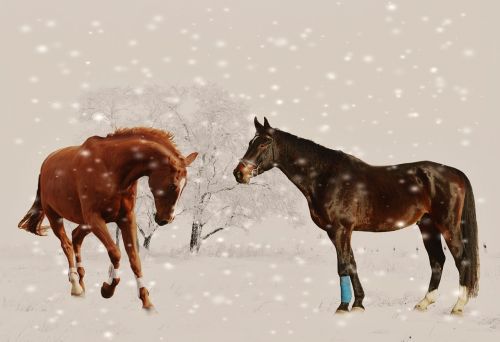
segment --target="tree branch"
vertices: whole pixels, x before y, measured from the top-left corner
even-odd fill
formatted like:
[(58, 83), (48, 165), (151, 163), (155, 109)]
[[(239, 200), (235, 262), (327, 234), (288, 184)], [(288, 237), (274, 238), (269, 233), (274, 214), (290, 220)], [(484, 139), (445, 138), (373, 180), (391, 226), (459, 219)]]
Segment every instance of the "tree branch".
[(202, 240), (206, 240), (208, 238), (212, 235), (220, 231), (225, 229), (225, 227), (220, 227), (216, 229), (215, 229), (211, 232), (202, 237)]

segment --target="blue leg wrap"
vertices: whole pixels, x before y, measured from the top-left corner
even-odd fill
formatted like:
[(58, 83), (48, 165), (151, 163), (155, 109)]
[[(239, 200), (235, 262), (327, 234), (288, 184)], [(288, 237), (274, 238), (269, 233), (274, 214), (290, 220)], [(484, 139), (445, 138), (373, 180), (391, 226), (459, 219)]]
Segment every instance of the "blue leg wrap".
[(344, 303), (350, 303), (352, 296), (350, 278), (349, 276), (341, 276), (340, 278), (341, 298), (341, 302)]

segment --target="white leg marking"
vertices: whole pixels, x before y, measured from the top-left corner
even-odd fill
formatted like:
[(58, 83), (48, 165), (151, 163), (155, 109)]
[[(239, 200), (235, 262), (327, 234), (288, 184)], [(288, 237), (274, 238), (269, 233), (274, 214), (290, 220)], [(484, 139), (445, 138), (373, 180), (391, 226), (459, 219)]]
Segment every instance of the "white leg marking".
[(425, 296), (420, 302), (416, 304), (415, 309), (423, 311), (427, 309), (428, 306), (436, 301), (438, 295), (437, 290), (437, 289), (434, 290), (430, 292), (427, 292)]
[(79, 283), (79, 276), (76, 268), (69, 268), (69, 271), (68, 276), (72, 286), (71, 289), (71, 295), (78, 296), (79, 296), (83, 293), (83, 289)]
[(81, 262), (77, 262), (76, 265), (77, 269), (79, 267), (83, 268), (83, 264)]
[(119, 273), (119, 269), (115, 269), (113, 265), (111, 264), (109, 268), (108, 274), (109, 274), (107, 283), (110, 285), (112, 284), (114, 278), (119, 278), (118, 273)]
[(459, 296), (457, 301), (451, 313), (454, 314), (463, 314), (463, 311), (465, 306), (468, 302), (468, 290), (466, 286), (460, 286), (459, 289)]
[(137, 286), (138, 296), (140, 295), (140, 291), (139, 290), (143, 287), (145, 287), (143, 280), (143, 278), (138, 278), (136, 277)]
[(74, 281), (78, 281), (78, 276), (77, 269), (75, 268), (69, 268), (69, 274), (68, 272), (69, 281), (72, 282)]

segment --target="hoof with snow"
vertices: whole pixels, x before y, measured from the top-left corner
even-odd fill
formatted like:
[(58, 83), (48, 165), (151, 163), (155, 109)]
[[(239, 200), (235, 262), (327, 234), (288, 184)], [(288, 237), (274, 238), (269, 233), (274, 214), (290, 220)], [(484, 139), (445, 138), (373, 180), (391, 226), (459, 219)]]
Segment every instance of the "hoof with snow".
[(351, 312), (354, 312), (361, 313), (365, 311), (365, 308), (361, 306), (354, 306), (351, 308)]
[(422, 312), (427, 310), (428, 306), (436, 302), (437, 296), (437, 290), (434, 290), (430, 292), (427, 292), (425, 296), (421, 301), (416, 304), (414, 308), (416, 311), (420, 311)]
[(81, 285), (78, 283), (72, 283), (71, 294), (73, 296), (79, 297), (84, 295), (85, 292)]
[(427, 311), (427, 306), (425, 305), (423, 305), (419, 303), (415, 305), (414, 310), (419, 312), (423, 312)]
[(464, 311), (463, 309), (455, 309), (455, 308), (451, 311), (451, 315), (461, 317), (462, 315), (463, 317)]
[(158, 312), (154, 306), (155, 305), (151, 305), (149, 306), (143, 306), (143, 309), (147, 314), (152, 315), (158, 314)]

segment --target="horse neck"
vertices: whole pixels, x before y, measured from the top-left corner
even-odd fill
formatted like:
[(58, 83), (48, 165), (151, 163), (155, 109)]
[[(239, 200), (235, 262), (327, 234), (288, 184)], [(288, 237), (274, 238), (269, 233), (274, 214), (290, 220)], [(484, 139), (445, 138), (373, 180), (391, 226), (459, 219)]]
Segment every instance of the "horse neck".
[(133, 184), (140, 178), (144, 176), (149, 176), (154, 169), (163, 165), (171, 165), (171, 159), (174, 158), (173, 154), (156, 142), (139, 139), (133, 139), (123, 144), (116, 144), (115, 148), (110, 151), (117, 162), (115, 166), (120, 179), (120, 184), (124, 189)]
[(324, 173), (325, 161), (326, 156), (321, 157), (318, 152), (312, 152), (309, 150), (301, 150), (296, 144), (290, 145), (290, 139), (296, 139), (295, 137), (289, 136), (283, 136), (281, 132), (282, 137), (275, 140), (278, 142), (278, 151), (276, 161), (277, 166), (287, 177), (304, 195), (309, 201), (313, 196), (317, 183), (318, 175)]
[(276, 161), (277, 166), (299, 189), (306, 197), (309, 201), (313, 198), (318, 186), (332, 186), (336, 176), (343, 175), (350, 175), (354, 172), (358, 172), (366, 168), (367, 164), (360, 160), (354, 157), (337, 150), (332, 150), (324, 147), (288, 134), (284, 135), (283, 132), (279, 132), (278, 139), (278, 151)]

